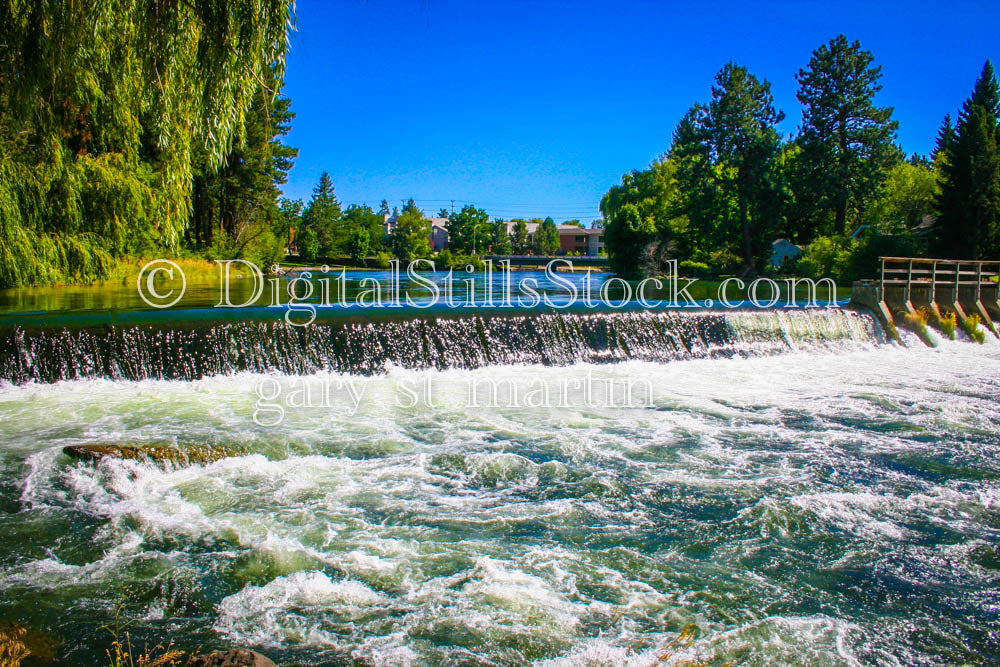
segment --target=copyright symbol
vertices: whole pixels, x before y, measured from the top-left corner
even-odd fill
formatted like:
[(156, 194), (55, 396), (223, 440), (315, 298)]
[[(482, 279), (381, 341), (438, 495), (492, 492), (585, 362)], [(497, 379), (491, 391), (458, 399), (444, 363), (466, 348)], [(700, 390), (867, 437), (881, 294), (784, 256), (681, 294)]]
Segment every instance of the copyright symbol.
[[(146, 304), (153, 308), (161, 309), (173, 306), (183, 297), (186, 289), (186, 278), (180, 267), (175, 263), (166, 259), (156, 259), (149, 262), (142, 267), (137, 278), (137, 287), (139, 295)], [(172, 289), (164, 294), (157, 291), (155, 287), (155, 276), (161, 272), (165, 273), (168, 279), (175, 280), (175, 273), (180, 275), (181, 285), (179, 290)], [(172, 301), (166, 302), (175, 292), (179, 292)]]

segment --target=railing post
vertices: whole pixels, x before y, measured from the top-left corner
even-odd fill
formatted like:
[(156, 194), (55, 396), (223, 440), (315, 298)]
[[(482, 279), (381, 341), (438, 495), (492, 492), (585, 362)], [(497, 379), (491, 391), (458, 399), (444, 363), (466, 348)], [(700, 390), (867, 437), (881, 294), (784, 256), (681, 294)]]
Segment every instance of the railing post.
[(982, 262), (977, 262), (977, 269), (976, 292), (976, 303), (980, 302), (981, 293), (982, 271)]
[(886, 260), (885, 256), (880, 258), (881, 264), (881, 274), (878, 297), (880, 302), (885, 300), (885, 266)]
[(930, 298), (930, 302), (936, 309), (936, 272), (938, 260), (934, 260), (932, 266), (932, 281)]
[(913, 259), (911, 258), (908, 262), (908, 267), (907, 282), (905, 290), (905, 303), (909, 304), (911, 300), (911, 289), (912, 277)]

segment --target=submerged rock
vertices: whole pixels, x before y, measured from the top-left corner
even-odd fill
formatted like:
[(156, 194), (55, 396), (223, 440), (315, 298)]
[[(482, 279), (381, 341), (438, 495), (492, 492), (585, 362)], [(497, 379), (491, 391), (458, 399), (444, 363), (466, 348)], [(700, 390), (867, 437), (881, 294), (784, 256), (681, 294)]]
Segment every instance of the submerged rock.
[(54, 641), (44, 634), (30, 630), (22, 625), (4, 620), (0, 620), (0, 664), (4, 667), (17, 667), (23, 661), (29, 658), (45, 661), (51, 661), (54, 655)]
[(209, 463), (228, 457), (241, 455), (245, 452), (232, 448), (215, 445), (202, 445), (183, 448), (159, 445), (75, 445), (64, 447), (64, 453), (74, 458), (87, 461), (98, 461), (107, 457), (120, 459), (141, 460), (159, 462), (169, 462), (175, 465), (189, 465)]
[(193, 656), (185, 663), (185, 667), (276, 667), (275, 663), (263, 655), (247, 649), (233, 649), (226, 651), (216, 651), (211, 653)]

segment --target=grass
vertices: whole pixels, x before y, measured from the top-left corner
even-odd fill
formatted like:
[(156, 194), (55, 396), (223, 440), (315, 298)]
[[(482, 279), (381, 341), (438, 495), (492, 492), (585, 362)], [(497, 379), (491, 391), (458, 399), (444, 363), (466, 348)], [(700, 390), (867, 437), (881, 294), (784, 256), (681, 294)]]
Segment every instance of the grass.
[(925, 313), (927, 322), (943, 333), (949, 340), (954, 340), (957, 324), (957, 318), (956, 313), (952, 312), (940, 317), (935, 311), (923, 306), (920, 311)]
[(904, 327), (916, 333), (925, 344), (931, 347), (935, 346), (932, 338), (931, 338), (927, 328), (928, 315), (927, 310), (922, 308), (921, 310), (913, 313), (908, 312), (902, 313), (901, 322)]
[(129, 623), (120, 626), (119, 619), (120, 608), (115, 613), (114, 626), (103, 626), (111, 634), (112, 640), (111, 647), (105, 651), (109, 661), (109, 667), (170, 667), (182, 665), (179, 661), (186, 656), (184, 652), (172, 648), (172, 643), (166, 647), (158, 645), (151, 649), (147, 647), (140, 654), (132, 646), (129, 634), (126, 629)]
[[(201, 281), (218, 280), (220, 273), (219, 265), (209, 260), (197, 258), (167, 258), (179, 266), (188, 280)], [(151, 260), (160, 258), (133, 258), (119, 258), (106, 280), (94, 284), (120, 283), (129, 284), (134, 283), (143, 267)]]
[(18, 667), (24, 659), (31, 654), (25, 642), (27, 632), (25, 628), (13, 624), (9, 624), (4, 627), (0, 628), (0, 667)]
[(966, 317), (958, 319), (963, 331), (974, 341), (981, 344), (985, 343), (985, 330), (980, 325), (982, 321), (978, 315), (974, 313)]

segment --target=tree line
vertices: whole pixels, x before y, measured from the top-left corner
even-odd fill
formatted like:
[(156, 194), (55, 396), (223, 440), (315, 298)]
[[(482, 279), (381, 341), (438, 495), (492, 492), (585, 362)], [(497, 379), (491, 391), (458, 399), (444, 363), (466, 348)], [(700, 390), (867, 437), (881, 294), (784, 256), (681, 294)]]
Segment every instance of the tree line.
[[(299, 257), (307, 262), (328, 259), (350, 258), (356, 265), (365, 265), (370, 258), (383, 267), (393, 257), (405, 262), (434, 256), (430, 243), (432, 228), (430, 220), (411, 197), (401, 208), (391, 208), (384, 198), (377, 212), (367, 205), (352, 204), (345, 209), (340, 206), (329, 172), (320, 175), (309, 202), (282, 200), (281, 207), (288, 215), (285, 224), (293, 230)], [(439, 210), (436, 217), (444, 219), (448, 235), (447, 249), (439, 254), (437, 263), (444, 267), (469, 261), (484, 255), (555, 255), (560, 249), (559, 230), (553, 218), (514, 219), (509, 222), (499, 218), (492, 219), (484, 209), (468, 203), (458, 211)], [(385, 234), (385, 221), (391, 218), (394, 222), (390, 232)], [(563, 223), (581, 226), (577, 219)], [(529, 224), (537, 225), (529, 235)]]
[(631, 276), (661, 272), (667, 259), (680, 258), (687, 269), (709, 273), (759, 273), (767, 267), (773, 239), (783, 238), (807, 248), (797, 264), (784, 269), (812, 275), (831, 275), (843, 279), (873, 276), (878, 255), (933, 256), (960, 259), (1000, 258), (1000, 164), (997, 80), (988, 61), (954, 124), (946, 116), (932, 156), (906, 156), (896, 142), (898, 126), (892, 108), (875, 104), (882, 74), (871, 53), (841, 34), (815, 50), (805, 68), (796, 73), (803, 116), (796, 136), (785, 139), (775, 127), (786, 117), (774, 104), (770, 83), (735, 63), (728, 63), (716, 74), (708, 104), (693, 104), (675, 128), (669, 149), (646, 169), (630, 172), (601, 199), (609, 255), (615, 272)]

